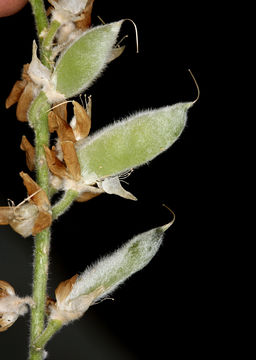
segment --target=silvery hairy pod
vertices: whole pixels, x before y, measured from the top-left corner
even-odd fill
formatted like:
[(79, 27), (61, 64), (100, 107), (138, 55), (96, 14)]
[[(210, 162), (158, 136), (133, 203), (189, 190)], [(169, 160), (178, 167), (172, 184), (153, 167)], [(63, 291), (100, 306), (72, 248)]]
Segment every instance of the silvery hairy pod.
[(101, 191), (121, 196), (129, 199), (136, 200), (135, 196), (123, 189), (119, 180), (120, 176), (130, 170), (147, 163), (166, 150), (178, 139), (184, 129), (187, 119), (187, 111), (195, 102), (183, 102), (153, 110), (141, 112), (119, 121), (104, 128), (83, 140), (77, 142), (76, 147), (81, 170), (81, 180), (78, 184), (66, 182), (66, 189), (70, 188), (81, 192), (86, 190), (90, 192), (90, 185), (93, 193), (96, 189), (92, 185), (96, 184)]
[(62, 51), (56, 63), (52, 75), (49, 71), (38, 59), (36, 55), (36, 44), (33, 45), (33, 57), (28, 72), (33, 81), (44, 91), (50, 104), (63, 101), (68, 98), (78, 95), (86, 89), (97, 79), (104, 69), (112, 56), (113, 48), (115, 44), (122, 24), (124, 20), (120, 20), (109, 24), (97, 26), (83, 32)]
[(56, 304), (52, 308), (50, 319), (58, 320), (64, 323), (77, 319), (82, 316), (89, 306), (112, 292), (122, 283), (132, 275), (146, 266), (156, 254), (162, 242), (164, 233), (172, 224), (174, 220), (164, 226), (158, 227), (135, 236), (121, 247), (111, 254), (101, 259), (93, 265), (88, 268), (79, 276), (76, 275), (59, 286), (56, 290)]

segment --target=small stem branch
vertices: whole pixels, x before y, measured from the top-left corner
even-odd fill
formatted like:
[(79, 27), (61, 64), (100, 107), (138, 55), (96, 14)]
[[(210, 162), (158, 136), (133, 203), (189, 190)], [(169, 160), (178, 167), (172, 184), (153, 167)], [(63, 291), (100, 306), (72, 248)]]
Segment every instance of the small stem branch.
[(36, 25), (37, 32), (40, 44), (42, 43), (42, 39), (43, 39), (40, 35), (44, 29), (45, 30), (48, 26), (48, 20), (46, 15), (45, 8), (43, 0), (30, 0), (30, 2), (34, 16)]
[(55, 37), (56, 33), (60, 26), (60, 24), (58, 21), (54, 20), (55, 21), (52, 21), (48, 29), (48, 31), (44, 38), (42, 42), (41, 53), (41, 59), (42, 63), (50, 69), (52, 68), (51, 59), (52, 51), (51, 49), (54, 37)]
[(63, 324), (61, 321), (57, 320), (50, 320), (46, 328), (42, 334), (36, 339), (33, 345), (32, 345), (34, 350), (38, 352), (39, 351), (44, 348), (46, 344), (51, 338), (63, 325)]
[(77, 191), (71, 190), (67, 190), (64, 194), (64, 196), (53, 206), (52, 211), (52, 217), (54, 221), (56, 219), (61, 215), (70, 207), (74, 200), (78, 197), (79, 193)]

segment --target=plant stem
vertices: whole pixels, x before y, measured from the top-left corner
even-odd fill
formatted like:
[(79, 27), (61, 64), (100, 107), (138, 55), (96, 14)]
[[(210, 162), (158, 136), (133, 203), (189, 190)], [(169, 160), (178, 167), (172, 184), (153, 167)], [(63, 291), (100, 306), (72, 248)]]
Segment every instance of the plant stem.
[(64, 196), (53, 206), (52, 211), (52, 217), (54, 221), (56, 219), (67, 210), (73, 202), (78, 196), (80, 194), (76, 191), (72, 190), (67, 190), (64, 194)]
[[(35, 237), (34, 262), (33, 291), (33, 298), (35, 305), (31, 312), (30, 355), (30, 360), (42, 360), (42, 352), (36, 351), (33, 349), (32, 345), (35, 340), (44, 330), (45, 310), (46, 288), (47, 284), (49, 259), (50, 235), (50, 228), (47, 228), (37, 235)], [(44, 151), (44, 145), (48, 146), (49, 142), (48, 117), (48, 111), (50, 107), (45, 94), (41, 92), (32, 104), (29, 110), (28, 116), (30, 124), (34, 127), (35, 134), (36, 172), (36, 180), (39, 186), (49, 195), (49, 174)]]
[(45, 30), (48, 26), (48, 20), (46, 15), (45, 8), (43, 0), (30, 0), (30, 2), (34, 16), (37, 30), (37, 32), (40, 44), (41, 44), (43, 39), (41, 35), (43, 30)]
[(51, 338), (63, 325), (63, 324), (61, 321), (57, 320), (50, 320), (46, 328), (42, 334), (37, 338), (33, 345), (34, 350), (38, 352), (39, 351), (40, 351), (44, 348), (46, 344)]

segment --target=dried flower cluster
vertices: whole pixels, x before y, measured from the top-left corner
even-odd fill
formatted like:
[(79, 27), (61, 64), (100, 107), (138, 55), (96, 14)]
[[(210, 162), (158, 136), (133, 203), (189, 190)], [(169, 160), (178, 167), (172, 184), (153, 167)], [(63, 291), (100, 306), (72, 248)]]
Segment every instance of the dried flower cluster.
[(9, 327), (13, 325), (18, 318), (20, 316), (24, 315), (27, 311), (27, 305), (33, 306), (33, 300), (29, 297), (21, 298), (15, 295), (15, 291), (13, 287), (6, 281), (0, 280), (0, 332), (6, 331)]

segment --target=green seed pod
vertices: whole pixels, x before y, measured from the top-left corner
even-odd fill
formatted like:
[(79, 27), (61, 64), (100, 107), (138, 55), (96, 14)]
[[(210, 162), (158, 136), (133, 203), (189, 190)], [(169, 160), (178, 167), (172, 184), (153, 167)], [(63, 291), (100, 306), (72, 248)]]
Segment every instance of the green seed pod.
[(187, 111), (195, 102), (184, 102), (154, 110), (142, 112), (115, 123), (103, 129), (77, 144), (77, 153), (81, 168), (81, 172), (84, 182), (89, 185), (101, 181), (105, 178), (116, 176), (148, 162), (170, 147), (178, 138), (182, 132), (186, 124), (187, 116)]
[(145, 267), (151, 260), (157, 252), (162, 242), (164, 233), (172, 224), (174, 220), (165, 226), (158, 227), (138, 235), (133, 238), (112, 254), (101, 259), (94, 265), (85, 270), (85, 272), (78, 277), (65, 301), (67, 304), (80, 297), (93, 293), (98, 289), (102, 289), (96, 300), (108, 294), (114, 290), (123, 282), (133, 274)]
[(114, 46), (123, 21), (123, 20), (115, 22), (105, 25), (95, 27), (87, 31), (74, 40), (72, 44), (62, 53), (56, 64), (51, 81), (52, 86), (56, 91), (57, 94), (62, 94), (66, 98), (74, 96), (84, 91), (99, 76), (111, 57), (113, 45)]

